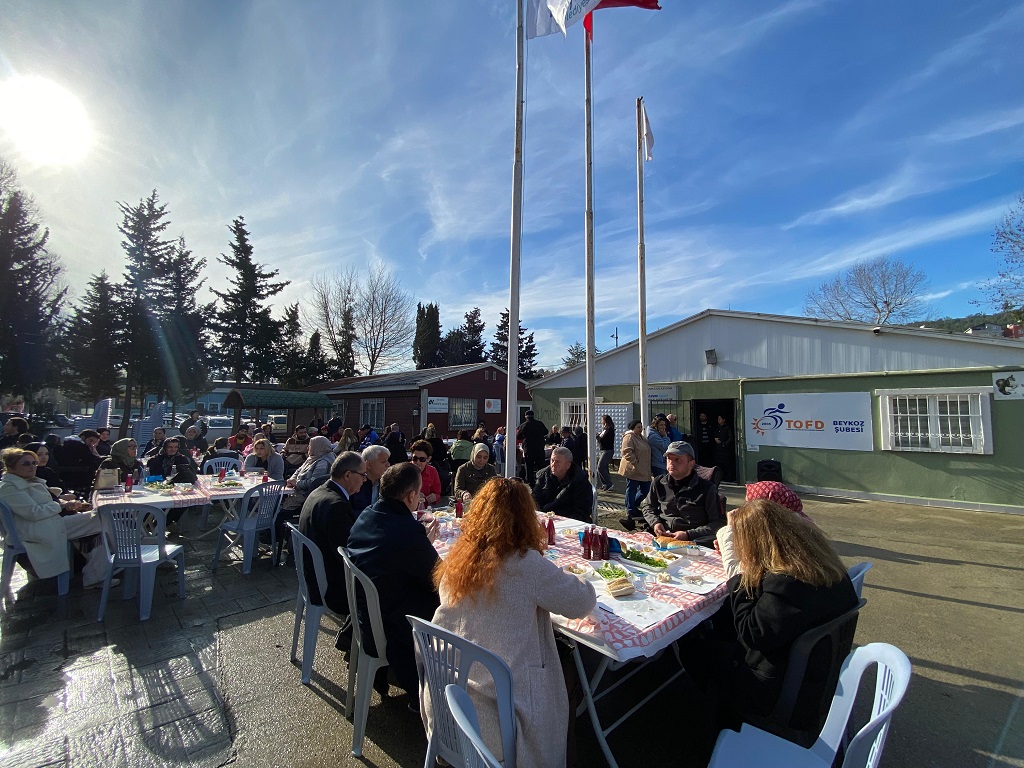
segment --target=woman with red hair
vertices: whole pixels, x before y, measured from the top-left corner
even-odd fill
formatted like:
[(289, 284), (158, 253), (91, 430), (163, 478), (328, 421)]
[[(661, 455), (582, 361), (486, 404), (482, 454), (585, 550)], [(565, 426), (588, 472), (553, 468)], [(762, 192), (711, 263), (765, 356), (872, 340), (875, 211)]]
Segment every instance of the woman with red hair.
[[(565, 766), (569, 702), (550, 618), (552, 612), (572, 619), (587, 616), (597, 603), (593, 585), (561, 570), (543, 555), (547, 541), (545, 532), (538, 522), (529, 488), (516, 479), (494, 478), (484, 484), (473, 500), (472, 510), (462, 522), (462, 533), (447, 558), (439, 563), (434, 573), (441, 603), (432, 620), (437, 624), (480, 645), (501, 657), (512, 669), (517, 727), (517, 764), (537, 766)], [(495, 756), (503, 760), (493, 685), (485, 671), (481, 678), (471, 674), (468, 688), (479, 715), (483, 737)], [(429, 696), (421, 689), (421, 705), (429, 735), (432, 724)]]

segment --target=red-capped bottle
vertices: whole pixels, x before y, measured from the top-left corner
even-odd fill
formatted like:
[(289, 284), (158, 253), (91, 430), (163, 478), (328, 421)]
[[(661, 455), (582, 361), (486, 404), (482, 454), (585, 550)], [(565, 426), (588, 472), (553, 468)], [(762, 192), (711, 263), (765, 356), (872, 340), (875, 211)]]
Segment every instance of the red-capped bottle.
[(549, 545), (555, 545), (555, 529), (554, 525), (553, 520), (549, 518), (546, 525), (547, 533), (547, 539)]
[(581, 556), (585, 559), (590, 560), (589, 555), (590, 539), (589, 528), (584, 528), (581, 544)]
[(607, 528), (603, 528), (600, 536), (601, 552), (602, 552), (601, 559), (606, 560), (610, 560), (610, 546)]
[(586, 528), (584, 540), (584, 558), (587, 560), (595, 560), (595, 537), (592, 526)]
[(246, 471), (244, 467), (244, 465), (242, 465), (239, 470), (239, 476), (243, 478), (246, 476)]
[(463, 503), (461, 499), (457, 499), (455, 503), (455, 517), (460, 520), (463, 517), (464, 511)]
[(226, 476), (226, 468), (222, 467), (219, 472), (218, 476), (218, 480), (223, 482)]
[(262, 477), (261, 482), (265, 483), (269, 482), (269, 475), (265, 472)]
[(131, 493), (133, 488), (133, 476), (130, 474), (125, 477), (124, 483), (125, 493)]

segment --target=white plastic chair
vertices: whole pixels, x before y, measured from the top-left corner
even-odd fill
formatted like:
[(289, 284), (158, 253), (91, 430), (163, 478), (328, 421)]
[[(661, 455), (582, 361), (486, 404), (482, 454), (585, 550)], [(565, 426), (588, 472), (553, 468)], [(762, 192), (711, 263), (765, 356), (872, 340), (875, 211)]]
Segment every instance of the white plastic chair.
[(861, 597), (865, 575), (874, 565), (870, 562), (862, 562), (851, 567), (848, 572), (851, 581), (855, 590), (858, 599)]
[(478, 718), (472, 701), (465, 690), (454, 684), (450, 684), (445, 687), (445, 696), (448, 709), (457, 727), (460, 750), (463, 756), (457, 764), (466, 768), (501, 768), (501, 764), (488, 749), (479, 732)]
[(452, 683), (463, 688), (467, 686), (471, 665), (478, 663), (486, 669), (494, 682), (502, 739), (503, 761), (506, 765), (515, 766), (516, 728), (512, 676), (511, 670), (503, 660), (492, 652), (431, 622), (408, 615), (418, 652), (417, 669), (420, 680), (426, 685), (432, 704), (434, 719), (425, 761), (425, 768), (432, 768), (437, 756), (455, 765), (463, 758), (459, 745), (458, 730), (444, 705), (444, 687)]
[[(0, 535), (3, 539), (3, 561), (0, 570), (0, 603), (8, 593), (12, 579), (17, 557), (28, 552), (18, 536), (14, 523), (14, 515), (10, 508), (4, 503), (0, 501)], [(57, 585), (58, 595), (62, 596), (68, 594), (70, 581), (70, 548), (69, 551), (69, 569), (57, 575)]]
[(211, 474), (209, 470), (213, 470), (212, 474), (216, 474), (222, 469), (229, 471), (233, 470), (237, 472), (241, 472), (242, 464), (241, 460), (230, 457), (218, 457), (205, 460), (202, 465), (201, 474)]
[[(379, 668), (388, 666), (386, 654), (386, 642), (378, 592), (371, 579), (354, 565), (347, 549), (338, 547), (345, 564), (346, 593), (352, 617), (353, 639), (349, 660), (346, 716), (354, 722), (352, 756), (362, 757), (362, 747), (374, 679)], [(367, 612), (377, 656), (372, 656), (365, 650), (359, 618), (362, 609)], [(357, 580), (365, 599), (365, 606), (361, 609), (357, 597)]]
[(338, 617), (325, 604), (317, 605), (311, 602), (305, 574), (305, 562), (303, 550), (309, 550), (321, 601), (327, 590), (327, 582), (322, 552), (312, 540), (302, 534), (290, 521), (286, 526), (291, 532), (292, 548), (295, 558), (298, 581), (298, 594), (295, 611), (295, 617), (291, 655), (292, 662), (298, 661), (296, 655), (300, 626), (305, 612), (305, 621), (301, 680), (304, 685), (309, 684), (321, 620), (324, 613), (331, 613), (341, 621), (343, 617)]
[[(157, 567), (165, 562), (176, 561), (178, 574), (179, 598), (185, 598), (184, 550), (181, 545), (167, 545), (165, 540), (166, 518), (164, 511), (153, 506), (130, 504), (113, 504), (100, 507), (98, 511), (104, 522), (104, 528), (114, 540), (115, 550), (111, 551), (108, 535), (101, 536), (105, 548), (108, 565), (101, 596), (97, 621), (103, 621), (114, 571), (125, 571), (125, 580), (122, 587), (124, 599), (132, 599), (138, 586), (140, 620), (145, 621), (150, 617)], [(155, 538), (156, 544), (143, 543), (143, 539)], [(151, 516), (154, 522), (142, 523), (147, 516)]]
[(875, 768), (880, 761), (891, 716), (903, 697), (911, 676), (911, 662), (900, 649), (886, 643), (873, 643), (854, 650), (844, 662), (838, 686), (827, 719), (820, 735), (813, 745), (807, 749), (747, 724), (743, 725), (741, 731), (723, 730), (717, 740), (709, 768), (744, 768), (755, 765), (765, 768), (830, 768), (843, 739), (862, 675), (868, 666), (877, 664), (876, 687), (871, 719), (854, 737), (847, 748), (841, 768)]
[[(238, 543), (240, 534), (243, 548), (243, 561), (242, 574), (249, 574), (257, 547), (259, 532), (263, 530), (270, 530), (272, 563), (276, 564), (274, 553), (276, 549), (276, 519), (282, 502), (285, 483), (281, 481), (271, 481), (255, 486), (245, 492), (240, 502), (238, 518), (224, 521), (219, 526), (221, 533), (218, 537), (218, 542), (211, 568), (217, 570), (225, 537), (229, 538), (228, 549)], [(231, 539), (233, 533), (235, 538)]]

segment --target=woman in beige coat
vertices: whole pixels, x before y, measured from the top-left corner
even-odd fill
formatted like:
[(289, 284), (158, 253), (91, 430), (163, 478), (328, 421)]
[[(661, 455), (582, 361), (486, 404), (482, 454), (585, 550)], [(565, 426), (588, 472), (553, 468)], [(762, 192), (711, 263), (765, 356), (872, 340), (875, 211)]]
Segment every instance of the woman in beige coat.
[[(474, 498), (472, 509), (463, 522), (462, 534), (435, 572), (441, 603), (433, 618), (435, 623), (497, 654), (511, 667), (517, 729), (515, 762), (522, 766), (562, 768), (565, 764), (569, 716), (569, 702), (549, 614), (553, 613), (572, 618), (586, 617), (597, 603), (593, 586), (561, 570), (543, 555), (547, 543), (543, 527), (539, 526), (528, 486), (514, 479), (496, 478), (488, 481)], [(482, 735), (493, 754), (503, 760), (493, 685), (487, 673), (477, 664), (467, 686), (479, 714)], [(431, 703), (425, 689), (421, 691), (421, 707), (429, 736), (432, 725)]]
[[(10, 447), (1, 454), (5, 472), (0, 482), (0, 500), (11, 509), (18, 535), (26, 549), (29, 561), (38, 578), (50, 578), (69, 570), (68, 541), (101, 533), (100, 519), (95, 512), (84, 512), (61, 517), (62, 501), (54, 499), (44, 481), (36, 476), (38, 459), (33, 452)], [(87, 587), (101, 584), (105, 575), (107, 566), (104, 550), (100, 542), (96, 542), (89, 554), (83, 573), (83, 584)]]
[(640, 502), (649, 493), (652, 479), (651, 468), (651, 446), (643, 434), (643, 423), (638, 419), (633, 419), (628, 426), (628, 431), (624, 434), (620, 449), (620, 460), (618, 473), (626, 478), (625, 503), (627, 516), (619, 521), (628, 530), (634, 530), (637, 520), (643, 519), (639, 509)]

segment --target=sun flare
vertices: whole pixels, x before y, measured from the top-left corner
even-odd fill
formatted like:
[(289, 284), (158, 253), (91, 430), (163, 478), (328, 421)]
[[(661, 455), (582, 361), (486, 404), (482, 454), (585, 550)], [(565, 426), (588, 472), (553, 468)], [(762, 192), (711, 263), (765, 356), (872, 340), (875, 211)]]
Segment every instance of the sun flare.
[(39, 165), (70, 165), (82, 159), (92, 144), (92, 131), (86, 111), (78, 98), (62, 86), (46, 78), (35, 76), (15, 76), (0, 83), (0, 133), (5, 134), (13, 143), (16, 149), (28, 160)]

